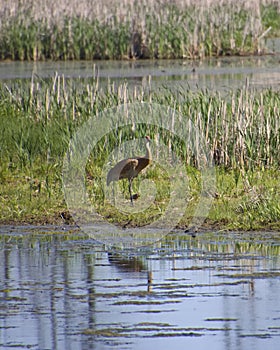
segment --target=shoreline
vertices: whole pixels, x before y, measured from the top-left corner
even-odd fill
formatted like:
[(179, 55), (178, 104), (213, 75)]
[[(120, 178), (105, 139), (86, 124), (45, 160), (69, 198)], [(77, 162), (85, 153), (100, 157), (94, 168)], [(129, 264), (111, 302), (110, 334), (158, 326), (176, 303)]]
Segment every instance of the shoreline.
[[(240, 227), (230, 228), (224, 223), (220, 222), (210, 223), (206, 219), (204, 223), (196, 228), (192, 226), (188, 228), (188, 224), (179, 224), (174, 227), (171, 231), (175, 230), (182, 231), (186, 231), (187, 234), (209, 232), (232, 232), (230, 231), (239, 232), (250, 232), (252, 233), (261, 231), (268, 232), (280, 232), (280, 226), (268, 225), (261, 226), (251, 229), (246, 228), (241, 226)], [(26, 227), (39, 228), (44, 228), (49, 227), (60, 228), (64, 231), (81, 230), (78, 224), (77, 224), (71, 219), (68, 221), (61, 218), (48, 218), (48, 220), (29, 221), (23, 220), (0, 220), (0, 236), (1, 234), (1, 227), (10, 227), (14, 228), (21, 227), (28, 228)], [(121, 228), (125, 230), (125, 228), (139, 228), (147, 226), (145, 225), (123, 224), (117, 223), (119, 224), (115, 224), (117, 228)]]

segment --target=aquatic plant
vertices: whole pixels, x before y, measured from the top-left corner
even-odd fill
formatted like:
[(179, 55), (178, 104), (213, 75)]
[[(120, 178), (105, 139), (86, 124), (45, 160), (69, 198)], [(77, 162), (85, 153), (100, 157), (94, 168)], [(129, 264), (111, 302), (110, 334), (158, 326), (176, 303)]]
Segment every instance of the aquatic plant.
[(111, 59), (144, 58), (201, 58), (214, 55), (227, 55), (261, 53), (265, 49), (263, 40), (268, 33), (271, 37), (279, 32), (280, 15), (278, 7), (273, 0), (237, 1), (230, 0), (218, 1), (171, 0), (163, 1), (147, 0), (143, 2), (128, 0), (121, 6), (110, 0), (96, 3), (88, 0), (79, 1), (72, 0), (66, 4), (56, 2), (52, 0), (40, 1), (19, 2), (14, 0), (8, 3), (0, 0), (0, 59), (25, 60), (34, 60)]

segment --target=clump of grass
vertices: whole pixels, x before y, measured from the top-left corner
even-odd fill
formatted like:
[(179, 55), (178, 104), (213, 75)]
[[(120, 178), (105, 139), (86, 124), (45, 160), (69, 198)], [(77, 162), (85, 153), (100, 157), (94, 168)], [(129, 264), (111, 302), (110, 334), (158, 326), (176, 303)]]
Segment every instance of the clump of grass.
[(96, 2), (71, 0), (69, 6), (50, 0), (46, 2), (40, 1), (34, 1), (19, 3), (15, 2), (8, 8), (0, 2), (0, 13), (1, 17), (0, 30), (0, 59), (25, 60), (41, 60), (54, 59), (73, 60), (145, 58), (203, 58), (207, 56), (228, 55), (260, 53), (264, 51), (264, 44), (262, 40), (267, 30), (271, 28), (269, 35), (279, 34), (279, 26), (280, 18), (279, 9), (272, 0), (256, 0), (249, 4), (245, 1), (192, 1), (182, 0), (158, 2), (154, 0), (147, 0), (140, 3), (136, 1), (126, 1), (121, 7), (110, 1), (101, 2), (97, 6)]
[[(258, 92), (247, 89), (231, 92), (223, 99), (219, 93), (204, 91), (193, 92), (182, 89), (177, 94), (167, 89), (150, 92), (141, 87), (131, 91), (126, 85), (101, 87), (98, 79), (80, 80), (67, 80), (63, 77), (56, 75), (51, 79), (42, 80), (34, 77), (31, 82), (22, 80), (11, 85), (0, 84), (0, 116), (2, 124), (0, 142), (0, 186), (1, 222), (20, 221), (41, 221), (62, 220), (60, 213), (66, 211), (62, 190), (62, 164), (70, 139), (81, 125), (90, 117), (94, 118), (105, 109), (131, 102), (152, 102), (163, 107), (173, 106), (182, 116), (182, 124), (189, 118), (205, 138), (210, 154), (215, 162), (217, 175), (217, 193), (206, 194), (215, 197), (214, 204), (209, 214), (208, 222), (228, 227), (253, 229), (267, 226), (276, 229), (280, 223), (279, 201), (280, 191), (278, 178), (280, 143), (280, 101), (279, 94), (270, 90)], [(124, 224), (129, 222), (133, 225), (142, 225), (159, 216), (165, 209), (170, 196), (169, 176), (166, 172), (155, 164), (134, 184), (136, 189), (144, 178), (151, 179), (155, 182), (157, 194), (152, 206), (141, 215), (119, 214), (106, 200), (103, 187), (102, 170), (112, 150), (125, 142), (149, 134), (154, 141), (155, 160), (158, 138), (181, 158), (187, 169), (189, 178), (188, 211), (180, 225), (184, 226), (190, 220), (201, 193), (200, 158), (189, 152), (188, 145), (168, 131), (156, 126), (141, 124), (133, 128), (128, 115), (122, 115), (128, 126), (114, 125), (111, 132), (104, 136), (91, 152), (85, 170), (86, 182), (90, 199), (95, 207), (110, 220)], [(154, 113), (155, 125), (161, 125), (162, 113)], [(122, 192), (127, 193), (127, 182), (122, 182)], [(194, 145), (199, 142), (194, 133)], [(139, 155), (144, 151), (139, 148)]]
[(278, 176), (278, 169), (272, 169), (248, 171), (245, 176), (236, 179), (235, 171), (231, 170), (224, 171), (220, 167), (217, 173), (217, 187), (218, 195), (209, 215), (208, 219), (212, 224), (223, 225), (230, 229), (237, 230), (242, 228), (246, 230), (271, 229), (279, 229), (278, 223), (279, 221), (279, 200), (280, 196)]
[(271, 33), (267, 33), (269, 37), (279, 37), (280, 35), (280, 23), (279, 19), (280, 9), (279, 3), (274, 1), (274, 2), (267, 4), (263, 4), (261, 7), (261, 13), (262, 21), (264, 28), (271, 28)]

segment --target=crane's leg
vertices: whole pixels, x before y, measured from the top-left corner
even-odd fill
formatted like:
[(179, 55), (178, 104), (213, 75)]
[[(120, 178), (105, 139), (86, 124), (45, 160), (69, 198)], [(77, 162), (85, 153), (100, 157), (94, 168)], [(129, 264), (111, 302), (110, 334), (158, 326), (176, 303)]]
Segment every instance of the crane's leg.
[(116, 205), (116, 201), (115, 188), (116, 184), (117, 183), (113, 182), (112, 191), (113, 197), (113, 201), (115, 207)]
[(132, 188), (132, 179), (129, 179), (129, 191), (130, 197), (131, 205), (133, 205), (133, 201)]

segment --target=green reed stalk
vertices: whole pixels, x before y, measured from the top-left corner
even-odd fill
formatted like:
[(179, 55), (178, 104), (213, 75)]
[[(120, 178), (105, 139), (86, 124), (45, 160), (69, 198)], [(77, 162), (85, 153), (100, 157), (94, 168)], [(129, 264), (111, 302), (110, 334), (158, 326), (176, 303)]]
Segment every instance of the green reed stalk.
[[(64, 210), (61, 189), (61, 176), (62, 162), (72, 136), (85, 121), (106, 109), (130, 102), (153, 102), (168, 107), (174, 108), (179, 112), (182, 123), (187, 124), (189, 118), (205, 137), (207, 145), (213, 157), (217, 171), (217, 197), (215, 206), (209, 215), (211, 220), (227, 223), (232, 228), (240, 227), (253, 228), (264, 225), (276, 227), (279, 222), (279, 178), (278, 174), (280, 146), (280, 98), (278, 93), (271, 90), (256, 92), (246, 88), (232, 92), (224, 99), (219, 93), (204, 91), (191, 92), (181, 88), (175, 93), (167, 89), (162, 89), (150, 92), (141, 87), (130, 90), (127, 84), (102, 86), (98, 79), (78, 80), (66, 79), (62, 76), (56, 75), (50, 79), (40, 79), (34, 76), (31, 81), (18, 81), (8, 86), (0, 83), (0, 118), (1, 122), (0, 141), (0, 179), (1, 195), (0, 202), (3, 209), (0, 220), (31, 220), (57, 215), (57, 211)], [(118, 215), (106, 205), (102, 188), (101, 174), (111, 152), (125, 141), (141, 137), (149, 134), (154, 141), (154, 153), (156, 158), (158, 139), (163, 142), (185, 162), (189, 174), (190, 188), (190, 206), (194, 207), (201, 190), (199, 163), (183, 140), (160, 128), (142, 124), (137, 127), (130, 125), (123, 127), (112, 125), (112, 131), (101, 139), (91, 153), (85, 169), (90, 196), (100, 210), (120, 222), (128, 219)], [(163, 170), (155, 165), (146, 175), (154, 180), (158, 189), (156, 200), (151, 210), (155, 216), (164, 210), (169, 194), (168, 178)], [(155, 124), (160, 126), (162, 115), (155, 113)], [(147, 221), (147, 214), (134, 221), (140, 224)], [(197, 145), (199, 140), (194, 132), (192, 141)], [(123, 115), (124, 121), (131, 121), (128, 115)], [(142, 149), (134, 149), (141, 154)], [(124, 191), (128, 188), (124, 182)], [(184, 220), (188, 221), (188, 214)]]
[[(61, 59), (65, 60), (82, 59), (88, 60), (97, 59), (158, 58), (202, 58), (210, 56), (260, 53), (264, 51), (264, 40), (267, 34), (272, 36), (279, 32), (280, 14), (279, 7), (271, 0), (256, 0), (252, 2), (227, 0), (223, 1), (204, 1), (198, 2), (185, 0), (158, 2), (154, 0), (148, 0), (140, 3), (136, 1), (127, 1), (121, 7), (105, 1), (97, 7), (96, 2), (71, 0), (68, 9), (64, 4), (54, 4), (53, 0), (32, 2), (20, 5), (14, 3), (15, 12), (9, 9), (0, 1), (0, 59), (27, 60), (34, 60)], [(48, 7), (48, 2), (52, 3), (52, 7)], [(50, 11), (54, 6), (56, 11)]]
[(60, 157), (65, 151), (69, 139), (78, 126), (90, 116), (94, 115), (98, 111), (118, 105), (136, 101), (154, 102), (175, 107), (184, 115), (188, 116), (204, 135), (217, 163), (229, 168), (239, 167), (249, 169), (278, 165), (280, 145), (279, 141), (280, 99), (277, 93), (270, 90), (259, 92), (254, 92), (246, 89), (231, 93), (231, 97), (225, 100), (218, 94), (205, 91), (197, 92), (179, 91), (179, 100), (169, 91), (147, 94), (145, 90), (140, 87), (131, 92), (126, 84), (121, 85), (117, 88), (110, 84), (107, 88), (98, 88), (98, 79), (85, 84), (83, 81), (75, 82), (56, 75), (53, 79), (43, 81), (34, 77), (28, 87), (25, 82), (19, 82), (9, 89), (4, 85), (0, 86), (2, 123), (5, 127), (3, 132), (2, 146), (0, 151), (2, 156), (9, 154), (19, 158), (26, 157), (31, 161), (40, 155), (46, 155), (52, 149), (51, 156), (55, 158)]

